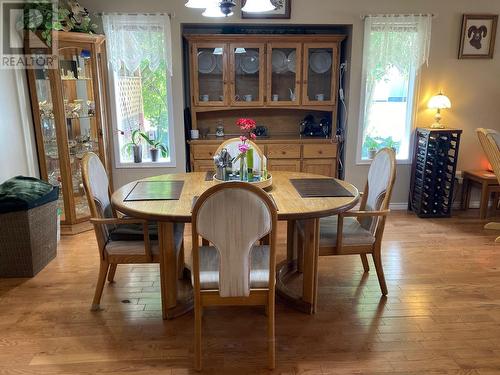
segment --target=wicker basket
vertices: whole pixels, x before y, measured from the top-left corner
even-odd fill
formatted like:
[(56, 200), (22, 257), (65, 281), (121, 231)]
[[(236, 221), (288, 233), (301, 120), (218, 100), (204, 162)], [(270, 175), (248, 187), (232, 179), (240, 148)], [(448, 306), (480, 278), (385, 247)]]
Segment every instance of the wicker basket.
[(57, 255), (57, 201), (55, 201), (27, 210), (0, 214), (0, 277), (33, 277), (45, 267)]

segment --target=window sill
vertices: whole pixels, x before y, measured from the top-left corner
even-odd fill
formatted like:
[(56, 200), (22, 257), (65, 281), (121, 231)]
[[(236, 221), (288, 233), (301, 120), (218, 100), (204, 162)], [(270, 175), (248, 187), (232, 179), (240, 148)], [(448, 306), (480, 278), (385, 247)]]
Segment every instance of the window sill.
[(144, 161), (146, 162), (136, 163), (116, 163), (116, 166), (115, 164), (116, 169), (133, 169), (154, 168), (174, 168), (176, 167), (176, 163), (172, 161), (166, 162), (156, 162)]
[[(411, 165), (412, 163), (412, 161), (408, 159), (402, 159), (400, 160), (396, 160), (396, 165)], [(356, 163), (356, 165), (370, 165), (372, 161), (373, 160), (357, 160)]]

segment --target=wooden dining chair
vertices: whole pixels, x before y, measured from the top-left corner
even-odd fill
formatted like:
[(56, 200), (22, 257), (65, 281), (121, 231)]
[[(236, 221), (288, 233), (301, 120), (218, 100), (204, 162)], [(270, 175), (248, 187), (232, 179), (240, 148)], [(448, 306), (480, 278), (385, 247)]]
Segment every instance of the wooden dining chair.
[[(150, 223), (145, 220), (126, 217), (118, 217), (117, 213), (113, 208), (110, 201), (111, 192), (106, 171), (99, 157), (91, 152), (87, 152), (82, 159), (82, 179), (91, 215), (90, 221), (93, 224), (98, 246), (100, 258), (100, 266), (96, 288), (91, 310), (95, 311), (100, 309), (100, 302), (107, 275), (109, 282), (113, 282), (115, 272), (118, 264), (155, 263), (159, 263), (159, 252), (157, 227), (155, 223)], [(177, 269), (181, 268), (179, 264), (184, 264), (183, 253), (183, 240), (184, 224), (175, 224), (174, 233), (178, 265)]]
[[(396, 175), (395, 152), (389, 148), (384, 148), (377, 153), (370, 166), (367, 180), (358, 211), (350, 211), (334, 216), (320, 219), (320, 243), (319, 256), (348, 255), (360, 254), (365, 273), (369, 271), (368, 254), (372, 255), (380, 286), (383, 296), (388, 294), (381, 258), (381, 246), (385, 223)], [(299, 253), (299, 270), (303, 258), (304, 222), (298, 221), (296, 225), (298, 238), (297, 246)]]
[[(264, 164), (268, 162), (263, 152), (260, 148), (254, 141), (248, 140), (247, 142), (251, 147), (254, 151), (254, 168), (258, 168), (263, 171), (265, 166)], [(232, 138), (225, 141), (220, 145), (216, 151), (216, 154), (220, 153), (224, 148), (228, 150), (229, 154), (233, 157), (237, 156), (239, 154), (238, 145), (242, 141), (238, 138)], [(238, 169), (240, 164), (238, 159), (233, 166), (233, 169)]]
[[(476, 130), (480, 142), (490, 164), (500, 184), (500, 132), (490, 129), (479, 128)], [(484, 229), (500, 230), (500, 223), (491, 222), (485, 225)], [(494, 198), (495, 210), (498, 205), (498, 201)], [(496, 238), (495, 242), (500, 243), (500, 236)]]
[[(201, 370), (202, 365), (201, 342), (202, 314), (203, 308), (207, 306), (252, 305), (265, 305), (268, 316), (268, 361), (270, 369), (275, 367), (275, 330), (274, 326), (275, 290), (275, 258), (277, 211), (271, 199), (262, 189), (243, 182), (227, 182), (212, 187), (202, 194), (194, 205), (192, 219), (193, 256), (192, 268), (195, 308), (195, 368)], [(256, 245), (258, 241), (269, 234), (270, 241), (268, 245)], [(212, 246), (199, 246), (199, 237), (209, 240)]]

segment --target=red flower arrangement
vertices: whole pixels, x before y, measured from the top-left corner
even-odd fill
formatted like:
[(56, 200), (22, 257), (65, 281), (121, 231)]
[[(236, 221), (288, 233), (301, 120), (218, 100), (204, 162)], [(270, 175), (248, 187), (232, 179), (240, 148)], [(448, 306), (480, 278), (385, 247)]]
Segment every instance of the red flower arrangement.
[(249, 139), (254, 140), (256, 139), (256, 135), (252, 132), (256, 127), (256, 123), (254, 120), (247, 118), (241, 118), (236, 121), (236, 125), (238, 126), (243, 134), (240, 137), (241, 142), (238, 146), (239, 151), (244, 154), (250, 149), (250, 145), (247, 142)]

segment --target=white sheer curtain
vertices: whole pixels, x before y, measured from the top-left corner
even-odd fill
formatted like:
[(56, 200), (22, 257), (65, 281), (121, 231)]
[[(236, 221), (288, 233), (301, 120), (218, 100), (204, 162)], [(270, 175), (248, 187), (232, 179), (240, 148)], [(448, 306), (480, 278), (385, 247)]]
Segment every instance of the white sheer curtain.
[[(370, 15), (365, 18), (364, 50), (363, 55), (363, 82), (362, 93), (364, 101), (364, 107), (362, 107), (363, 133), (363, 140), (366, 135), (365, 130), (370, 118), (373, 102), (374, 92), (378, 83), (385, 79), (396, 70), (404, 76), (415, 76), (421, 66), (428, 63), (431, 38), (432, 15)], [(408, 80), (406, 90), (411, 90)]]
[(142, 62), (147, 60), (151, 71), (155, 71), (163, 61), (170, 76), (172, 73), (171, 36), (170, 20), (168, 15), (160, 14), (139, 14), (135, 15), (121, 14), (105, 14), (102, 16), (104, 29), (107, 39), (107, 44), (109, 64), (116, 73), (123, 67), (130, 72), (137, 70)]

